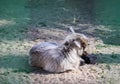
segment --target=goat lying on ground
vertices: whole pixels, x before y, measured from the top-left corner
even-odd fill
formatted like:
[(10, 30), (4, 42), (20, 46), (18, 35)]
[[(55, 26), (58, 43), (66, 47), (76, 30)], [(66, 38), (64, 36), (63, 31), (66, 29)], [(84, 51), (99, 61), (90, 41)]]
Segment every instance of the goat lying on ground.
[(36, 45), (32, 47), (29, 53), (30, 53), (30, 57), (29, 61), (30, 65), (36, 67), (40, 67), (47, 71), (52, 72), (62, 72), (70, 70), (74, 70), (78, 68), (81, 62), (85, 62), (84, 61), (80, 56), (82, 55), (85, 48), (88, 42), (88, 38), (82, 34), (75, 33), (71, 33), (73, 34), (68, 35), (65, 39), (62, 44), (60, 44), (49, 42), (44, 42)]

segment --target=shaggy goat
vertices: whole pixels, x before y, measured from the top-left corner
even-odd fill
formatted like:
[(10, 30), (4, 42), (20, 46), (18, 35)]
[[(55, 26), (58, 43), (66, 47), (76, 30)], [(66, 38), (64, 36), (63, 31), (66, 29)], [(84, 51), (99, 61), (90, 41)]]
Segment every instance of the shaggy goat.
[(60, 44), (49, 42), (44, 42), (36, 45), (32, 47), (29, 53), (30, 53), (30, 57), (29, 62), (31, 66), (43, 68), (45, 70), (51, 72), (62, 72), (70, 70), (74, 70), (78, 68), (81, 62), (85, 62), (84, 61), (80, 56), (82, 55), (85, 48), (88, 42), (88, 41), (87, 37), (82, 34), (75, 33), (71, 33), (73, 34), (68, 35), (65, 39), (62, 44)]

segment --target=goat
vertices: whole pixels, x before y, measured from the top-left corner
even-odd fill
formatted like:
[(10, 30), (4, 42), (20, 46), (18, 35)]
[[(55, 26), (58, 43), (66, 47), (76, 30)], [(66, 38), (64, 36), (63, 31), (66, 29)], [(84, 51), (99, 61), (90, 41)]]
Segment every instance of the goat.
[(60, 44), (51, 42), (44, 42), (36, 45), (31, 48), (29, 53), (30, 55), (29, 61), (30, 65), (34, 67), (38, 67), (42, 68), (47, 71), (52, 72), (57, 72), (55, 73), (61, 72), (65, 72), (65, 71), (78, 69), (79, 66), (81, 62), (85, 62), (84, 61), (80, 56), (82, 55), (85, 48), (88, 42), (88, 40), (86, 36), (82, 34), (74, 33), (73, 33), (69, 35), (64, 39), (63, 43)]

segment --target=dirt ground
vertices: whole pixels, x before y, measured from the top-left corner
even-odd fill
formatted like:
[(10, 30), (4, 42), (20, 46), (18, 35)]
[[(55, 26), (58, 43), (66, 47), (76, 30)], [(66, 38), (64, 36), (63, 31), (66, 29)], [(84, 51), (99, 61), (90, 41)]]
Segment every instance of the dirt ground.
[(98, 84), (102, 81), (98, 80), (99, 76), (100, 73), (101, 75), (101, 71), (102, 72), (100, 68), (96, 68), (95, 66), (97, 65), (92, 66), (94, 65), (83, 65), (85, 66), (81, 66), (78, 70), (62, 73), (56, 74), (45, 72), (40, 71), (36, 71), (32, 73), (31, 72), (31, 76), (33, 83), (34, 84)]

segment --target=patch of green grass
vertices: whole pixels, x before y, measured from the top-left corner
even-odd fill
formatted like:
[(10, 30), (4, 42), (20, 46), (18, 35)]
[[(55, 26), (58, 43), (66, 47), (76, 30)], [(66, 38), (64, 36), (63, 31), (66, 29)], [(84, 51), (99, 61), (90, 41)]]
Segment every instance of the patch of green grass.
[(120, 29), (118, 25), (113, 25), (115, 26), (111, 25), (108, 25), (110, 26), (105, 26), (102, 28), (101, 26), (97, 26), (96, 33), (96, 35), (102, 39), (105, 44), (112, 45), (120, 45), (120, 38), (119, 40), (120, 36)]
[(26, 56), (19, 56), (11, 55), (7, 55), (9, 56), (4, 56), (0, 57), (0, 65), (1, 63), (0, 67), (1, 69), (6, 70), (17, 73), (22, 72), (28, 73), (32, 70), (31, 69), (28, 63), (28, 57)]
[(100, 63), (113, 64), (119, 64), (120, 62), (120, 54), (101, 54), (97, 55), (98, 57), (98, 62)]
[[(29, 46), (27, 42), (19, 41), (13, 41), (9, 42), (5, 41), (3, 42), (1, 42), (0, 58), (0, 84), (30, 84), (30, 82), (29, 75), (28, 75), (32, 70), (32, 69), (28, 63), (28, 56)], [(23, 77), (26, 76), (28, 77)]]
[(119, 21), (120, 22), (119, 16), (120, 18), (119, 14), (120, 16), (120, 11), (116, 11), (119, 10), (120, 6), (119, 4), (120, 2), (119, 0), (112, 1), (114, 0), (109, 0), (109, 3), (108, 0), (102, 0), (98, 1), (100, 0), (95, 0), (95, 4), (96, 2), (95, 6), (96, 18), (96, 23), (108, 26), (111, 25), (120, 25)]
[(114, 59), (118, 59), (118, 56), (116, 54), (112, 53), (110, 57)]
[(30, 84), (30, 80), (31, 81), (29, 76), (28, 73), (31, 72), (31, 68), (28, 63), (28, 55), (29, 46), (27, 42), (26, 34), (27, 30), (27, 26), (30, 19), (29, 18), (29, 9), (27, 8), (26, 7), (28, 3), (28, 0), (19, 0), (21, 1), (15, 0), (0, 0), (0, 84)]
[(20, 74), (16, 73), (10, 73), (6, 75), (1, 74), (3, 75), (0, 74), (0, 84), (31, 84), (31, 80), (29, 76), (23, 73)]
[(120, 18), (119, 14), (120, 16), (120, 11), (116, 11), (119, 10), (120, 6), (119, 4), (120, 2), (119, 0), (113, 1), (114, 0), (109, 0), (109, 2), (106, 0), (107, 1), (103, 0), (97, 0), (95, 1), (96, 5), (95, 3), (95, 8), (94, 10), (96, 14), (95, 17), (96, 21), (95, 19), (95, 24), (98, 26), (96, 30), (96, 35), (102, 39), (105, 44), (118, 45), (120, 45), (120, 38), (119, 40), (120, 36), (120, 21), (119, 16)]
[(27, 24), (29, 21), (29, 11), (26, 7), (25, 9), (25, 5), (27, 5), (27, 0), (23, 0), (19, 1), (15, 0), (11, 1), (12, 0), (1, 0), (0, 3), (0, 14), (1, 12), (0, 17), (0, 41), (3, 40), (1, 41), (8, 40), (22, 40), (26, 38), (25, 35), (27, 28)]

